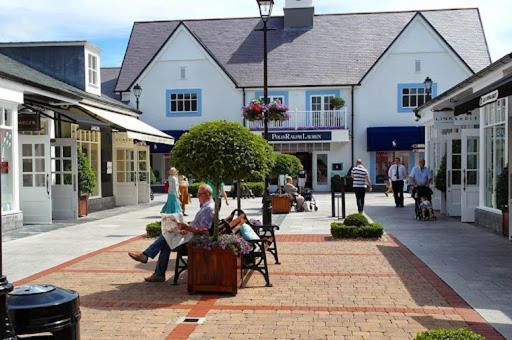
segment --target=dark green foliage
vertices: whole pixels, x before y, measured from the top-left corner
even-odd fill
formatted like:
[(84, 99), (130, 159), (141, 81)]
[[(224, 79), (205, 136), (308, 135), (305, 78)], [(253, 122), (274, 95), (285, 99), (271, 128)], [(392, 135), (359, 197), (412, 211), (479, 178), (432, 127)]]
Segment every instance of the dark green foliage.
[(146, 236), (152, 238), (157, 237), (161, 235), (161, 222), (159, 221), (155, 221), (157, 222), (153, 222), (146, 225)]
[(330, 104), (332, 108), (336, 110), (340, 109), (345, 106), (345, 102), (343, 98), (341, 97), (335, 96), (330, 100)]
[(264, 192), (264, 182), (248, 182), (246, 183), (245, 183), (255, 196), (256, 197), (262, 197)]
[(276, 177), (280, 175), (288, 175), (292, 177), (296, 177), (302, 165), (300, 159), (293, 155), (286, 154), (280, 153), (276, 153), (275, 164), (271, 171), (271, 175)]
[(331, 225), (331, 234), (333, 238), (338, 239), (353, 239), (358, 238), (373, 239), (377, 239), (383, 236), (383, 228), (380, 224), (374, 223), (370, 225), (358, 227), (356, 226), (347, 226), (341, 223), (337, 222), (333, 222)]
[(497, 178), (496, 197), (497, 208), (503, 211), (508, 211), (508, 185), (509, 187), (508, 178), (508, 164), (499, 175)]
[(157, 180), (157, 177), (155, 173), (156, 172), (158, 171), (154, 171), (151, 167), (150, 169), (150, 182), (151, 184), (155, 184)]
[(440, 329), (423, 332), (417, 334), (415, 339), (418, 340), (485, 340), (484, 337), (472, 331), (467, 328), (459, 328), (455, 329)]
[(437, 173), (435, 177), (435, 188), (442, 192), (446, 192), (446, 184), (447, 164), (447, 155), (445, 154), (442, 159)]
[(359, 227), (369, 225), (369, 221), (368, 220), (363, 214), (357, 213), (356, 214), (352, 214), (347, 216), (344, 221), (343, 223), (347, 226), (354, 226)]
[(79, 183), (78, 184), (80, 194), (88, 194), (92, 193), (96, 185), (96, 176), (90, 164), (88, 157), (80, 150), (77, 151), (78, 161), (78, 179)]
[(197, 193), (200, 186), (201, 185), (206, 183), (202, 182), (196, 182), (194, 183), (189, 185), (188, 190), (190, 194), (194, 197), (197, 197)]
[[(275, 155), (272, 147), (263, 137), (252, 132), (237, 122), (217, 121), (212, 121), (199, 124), (190, 129), (190, 131), (182, 135), (171, 151), (171, 163), (183, 173), (189, 175), (190, 178), (198, 178), (202, 179), (209, 178), (215, 187), (215, 191), (219, 190), (221, 182), (236, 178), (243, 180), (255, 173), (262, 174), (268, 174), (274, 165)], [(216, 227), (214, 233), (214, 239), (218, 240), (218, 205), (216, 205), (214, 221)]]

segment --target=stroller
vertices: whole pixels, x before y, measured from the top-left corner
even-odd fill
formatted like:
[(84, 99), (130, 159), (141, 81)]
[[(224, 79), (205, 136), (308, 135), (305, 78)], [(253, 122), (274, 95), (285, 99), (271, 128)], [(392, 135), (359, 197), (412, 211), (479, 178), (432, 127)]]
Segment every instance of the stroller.
[(305, 188), (304, 188), (301, 193), (304, 198), (304, 202), (307, 204), (309, 204), (309, 210), (312, 211), (314, 207), (315, 212), (316, 211), (318, 211), (318, 206), (317, 208), (316, 200), (311, 189)]
[(436, 216), (434, 214), (434, 210), (433, 210), (431, 201), (432, 197), (432, 190), (427, 187), (421, 186), (413, 189), (413, 195), (415, 202), (415, 216), (417, 220), (425, 221), (430, 220), (436, 220)]

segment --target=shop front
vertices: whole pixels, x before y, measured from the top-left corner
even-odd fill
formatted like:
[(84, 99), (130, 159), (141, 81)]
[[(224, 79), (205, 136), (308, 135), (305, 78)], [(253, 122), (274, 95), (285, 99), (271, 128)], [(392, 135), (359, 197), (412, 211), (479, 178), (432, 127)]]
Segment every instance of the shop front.
[(424, 127), (410, 126), (412, 127), (372, 127), (367, 129), (367, 150), (370, 156), (369, 169), (370, 177), (373, 183), (378, 186), (384, 186), (388, 176), (388, 170), (395, 158), (399, 158), (408, 171), (411, 171), (418, 159), (423, 158), (423, 154), (422, 149), (417, 149), (424, 144)]

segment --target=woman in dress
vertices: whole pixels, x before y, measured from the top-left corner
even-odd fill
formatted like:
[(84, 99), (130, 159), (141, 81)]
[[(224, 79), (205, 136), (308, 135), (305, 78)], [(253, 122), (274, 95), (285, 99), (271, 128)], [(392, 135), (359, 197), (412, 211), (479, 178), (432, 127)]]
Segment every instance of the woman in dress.
[(181, 207), (184, 216), (188, 216), (185, 212), (186, 205), (189, 204), (189, 192), (188, 190), (189, 186), (188, 179), (184, 176), (179, 174), (178, 178)]
[(179, 192), (178, 180), (177, 176), (178, 172), (173, 166), (169, 171), (169, 175), (168, 180), (169, 184), (168, 195), (167, 200), (161, 211), (161, 213), (165, 214), (169, 214), (180, 213), (182, 212), (178, 198)]

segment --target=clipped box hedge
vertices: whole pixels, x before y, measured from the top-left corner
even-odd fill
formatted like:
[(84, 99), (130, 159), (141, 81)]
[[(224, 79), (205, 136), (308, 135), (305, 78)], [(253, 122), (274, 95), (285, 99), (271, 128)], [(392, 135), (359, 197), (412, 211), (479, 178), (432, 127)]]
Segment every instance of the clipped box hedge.
[(415, 338), (417, 340), (485, 340), (484, 337), (472, 331), (467, 328), (458, 328), (454, 329), (442, 329), (432, 330), (420, 333), (419, 332)]
[(161, 222), (159, 221), (155, 221), (157, 222), (153, 222), (146, 225), (146, 236), (152, 238), (157, 237), (161, 235)]
[(357, 238), (376, 239), (382, 237), (383, 233), (383, 226), (377, 223), (372, 223), (366, 226), (360, 226), (362, 227), (354, 226), (348, 226), (338, 222), (331, 222), (331, 235), (336, 239), (352, 239)]
[(248, 182), (246, 183), (245, 183), (255, 196), (256, 197), (262, 197), (264, 192), (264, 182)]

